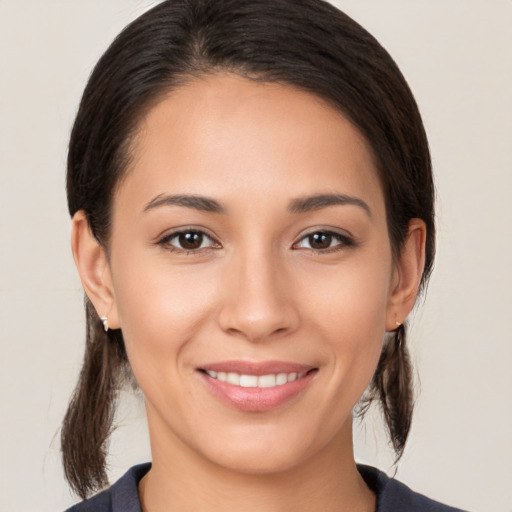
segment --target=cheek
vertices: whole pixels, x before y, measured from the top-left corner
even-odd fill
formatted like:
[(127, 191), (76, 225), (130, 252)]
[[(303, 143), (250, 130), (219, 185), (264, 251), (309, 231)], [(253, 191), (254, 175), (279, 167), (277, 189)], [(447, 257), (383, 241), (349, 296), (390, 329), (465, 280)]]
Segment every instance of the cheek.
[(126, 253), (116, 263), (113, 279), (118, 313), (128, 355), (135, 373), (137, 367), (150, 368), (150, 372), (167, 372), (169, 366), (179, 364), (178, 355), (189, 339), (209, 321), (216, 290), (218, 286), (215, 274), (200, 265), (192, 272), (171, 266), (165, 261), (152, 261), (152, 265), (142, 264), (143, 258), (132, 258)]
[[(379, 359), (386, 327), (386, 318), (392, 263), (384, 251), (382, 258), (370, 253), (367, 259), (358, 259), (355, 265), (347, 265), (322, 280), (318, 275), (316, 281), (323, 283), (322, 289), (317, 288), (309, 303), (310, 318), (317, 320), (311, 323), (315, 332), (320, 334), (325, 343), (326, 355), (333, 363), (331, 367), (332, 377), (332, 385), (344, 389), (339, 394), (339, 400), (351, 400), (350, 404), (343, 405), (352, 407), (357, 402), (371, 380)], [(333, 390), (333, 394), (341, 390)]]
[(309, 302), (313, 311), (312, 316), (322, 320), (319, 326), (342, 334), (346, 342), (356, 342), (372, 341), (377, 334), (380, 340), (385, 331), (386, 319), (386, 312), (389, 298), (391, 273), (392, 264), (390, 255), (374, 253), (369, 251), (360, 258), (354, 258), (338, 268), (320, 269), (319, 274), (312, 277), (312, 281), (322, 285), (313, 287), (313, 293)]

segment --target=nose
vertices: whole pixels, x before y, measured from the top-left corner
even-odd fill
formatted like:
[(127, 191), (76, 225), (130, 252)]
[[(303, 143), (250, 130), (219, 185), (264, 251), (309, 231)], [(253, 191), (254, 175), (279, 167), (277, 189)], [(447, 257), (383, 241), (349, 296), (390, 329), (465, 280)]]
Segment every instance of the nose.
[(231, 265), (223, 287), (226, 294), (224, 298), (218, 318), (220, 326), (227, 333), (244, 338), (252, 342), (258, 342), (268, 339), (286, 335), (296, 330), (299, 324), (299, 313), (294, 301), (293, 286), (289, 274), (272, 254), (265, 254), (261, 253), (241, 256)]

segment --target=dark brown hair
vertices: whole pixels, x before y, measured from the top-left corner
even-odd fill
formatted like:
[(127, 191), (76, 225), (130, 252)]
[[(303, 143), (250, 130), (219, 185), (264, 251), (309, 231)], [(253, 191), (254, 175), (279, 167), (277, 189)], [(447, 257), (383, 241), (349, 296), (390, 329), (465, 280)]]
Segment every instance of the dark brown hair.
[[(114, 41), (96, 65), (85, 89), (72, 131), (69, 147), (67, 175), (67, 195), (70, 215), (84, 209), (93, 234), (108, 252), (112, 198), (127, 166), (131, 140), (141, 116), (167, 92), (190, 78), (225, 70), (255, 80), (289, 84), (321, 97), (343, 113), (364, 135), (372, 148), (385, 198), (388, 230), (394, 255), (398, 256), (407, 235), (409, 220), (421, 218), (427, 225), (426, 262), (421, 283), (425, 285), (432, 267), (434, 252), (434, 190), (428, 144), (418, 109), (408, 85), (391, 57), (372, 36), (353, 20), (323, 0), (169, 0), (161, 3), (127, 26)], [(62, 446), (65, 474), (72, 488), (83, 498), (107, 483), (105, 465), (117, 394), (130, 371), (120, 329), (104, 333), (97, 314), (86, 297), (87, 337), (83, 368), (62, 427)], [(392, 444), (398, 456), (402, 453), (410, 427), (413, 404), (411, 369), (407, 352), (405, 327), (401, 326), (385, 340), (379, 364), (365, 399), (380, 401)]]

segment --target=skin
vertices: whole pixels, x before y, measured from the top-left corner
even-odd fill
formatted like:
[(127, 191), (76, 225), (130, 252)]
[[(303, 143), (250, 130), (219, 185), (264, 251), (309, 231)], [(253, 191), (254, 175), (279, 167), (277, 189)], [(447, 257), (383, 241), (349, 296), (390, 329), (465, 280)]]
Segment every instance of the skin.
[[(425, 225), (413, 218), (400, 259), (393, 260), (386, 222), (384, 199), (371, 152), (358, 130), (337, 111), (314, 96), (286, 85), (258, 83), (225, 73), (194, 80), (174, 91), (150, 110), (140, 124), (133, 146), (131, 167), (115, 194), (109, 257), (91, 235), (83, 211), (73, 218), (72, 248), (84, 287), (99, 315), (108, 315), (110, 328), (122, 328), (129, 360), (145, 397), (153, 460), (152, 469), (138, 486), (144, 511), (183, 510), (306, 511), (374, 511), (375, 498), (356, 470), (352, 445), (352, 410), (369, 383), (376, 368), (385, 332), (395, 329), (413, 307), (424, 263)], [(303, 364), (317, 368), (307, 387), (282, 406), (259, 412), (239, 410), (213, 396), (198, 369), (209, 363), (228, 360), (258, 361), (277, 360)], [(367, 204), (336, 204), (298, 212), (289, 211), (291, 201), (324, 194), (344, 194)], [(155, 204), (165, 195), (205, 196), (218, 202), (224, 212), (203, 211), (183, 205)], [(200, 248), (184, 251), (175, 232), (193, 229), (205, 232)], [(335, 233), (319, 248), (311, 249), (311, 233)]]

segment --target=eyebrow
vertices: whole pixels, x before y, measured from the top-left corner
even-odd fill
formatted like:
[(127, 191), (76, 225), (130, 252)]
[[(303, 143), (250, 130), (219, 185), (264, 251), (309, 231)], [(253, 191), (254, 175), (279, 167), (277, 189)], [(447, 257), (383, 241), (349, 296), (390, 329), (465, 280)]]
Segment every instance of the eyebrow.
[[(363, 209), (371, 219), (373, 217), (370, 209), (366, 202), (359, 198), (342, 194), (320, 194), (292, 200), (289, 206), (290, 213), (303, 213), (337, 205), (354, 205)], [(212, 213), (226, 213), (225, 208), (216, 200), (202, 196), (181, 194), (177, 195), (172, 195), (160, 194), (148, 202), (142, 211), (146, 212), (155, 208), (163, 206), (180, 206)]]
[(362, 208), (371, 219), (372, 217), (371, 210), (366, 202), (359, 198), (342, 194), (320, 194), (318, 195), (310, 196), (293, 200), (290, 204), (289, 209), (292, 213), (303, 213), (320, 209), (336, 205), (353, 205)]
[(220, 203), (213, 199), (201, 196), (193, 195), (170, 195), (160, 194), (148, 202), (142, 211), (146, 212), (155, 208), (163, 206), (180, 206), (213, 213), (225, 213), (225, 209), (220, 204)]

